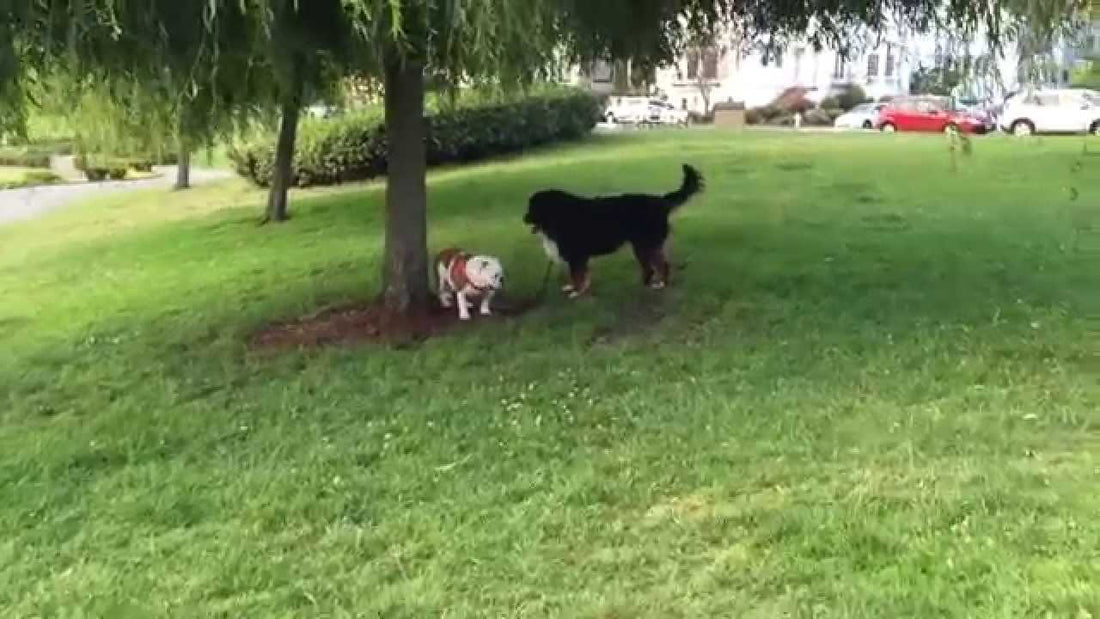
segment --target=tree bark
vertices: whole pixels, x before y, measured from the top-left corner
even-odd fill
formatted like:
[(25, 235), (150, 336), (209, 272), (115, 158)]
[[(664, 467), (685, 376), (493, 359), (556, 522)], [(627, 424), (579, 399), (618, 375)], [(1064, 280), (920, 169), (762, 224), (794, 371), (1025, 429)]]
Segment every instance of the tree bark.
[(191, 154), (190, 149), (181, 141), (179, 148), (177, 166), (177, 178), (174, 188), (177, 190), (182, 190), (190, 188)]
[(281, 222), (288, 220), (288, 191), (291, 185), (293, 172), (292, 168), (298, 122), (301, 109), (300, 98), (295, 95), (283, 102), (281, 123), (277, 143), (271, 183), (264, 222)]
[(387, 309), (404, 314), (426, 309), (429, 295), (428, 284), (426, 167), (425, 129), (423, 109), (424, 99), (424, 72), (422, 63), (391, 60), (386, 68), (385, 85), (385, 117), (388, 145), (388, 162), (385, 215), (385, 252), (383, 266), (383, 302)]

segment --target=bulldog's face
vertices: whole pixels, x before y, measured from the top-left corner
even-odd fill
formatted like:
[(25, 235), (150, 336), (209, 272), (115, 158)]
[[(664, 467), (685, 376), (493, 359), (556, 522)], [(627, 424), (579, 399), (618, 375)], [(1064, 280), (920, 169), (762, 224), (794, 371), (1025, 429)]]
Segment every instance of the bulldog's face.
[(503, 269), (498, 257), (479, 255), (471, 257), (467, 262), (466, 267), (467, 277), (474, 286), (483, 289), (498, 290), (502, 288), (504, 281)]

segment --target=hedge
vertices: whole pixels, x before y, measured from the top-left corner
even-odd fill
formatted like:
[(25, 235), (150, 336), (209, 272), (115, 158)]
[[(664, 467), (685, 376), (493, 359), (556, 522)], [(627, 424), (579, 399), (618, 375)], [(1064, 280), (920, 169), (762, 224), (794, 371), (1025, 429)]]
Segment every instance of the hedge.
[(72, 151), (72, 145), (70, 141), (59, 140), (55, 141), (39, 142), (17, 146), (0, 147), (0, 165), (41, 168), (49, 168), (51, 156), (56, 155), (69, 155)]
[(51, 153), (24, 147), (17, 147), (15, 148), (4, 148), (0, 149), (0, 165), (7, 166), (31, 167), (38, 168), (50, 168), (50, 163)]
[(0, 182), (0, 190), (3, 190), (52, 184), (62, 181), (61, 177), (48, 170), (31, 170), (24, 173), (21, 179), (4, 181)]
[[(600, 119), (602, 108), (598, 99), (587, 92), (571, 90), (563, 92), (537, 95), (512, 102), (467, 107), (430, 114), (426, 120), (427, 161), (429, 165), (469, 162), (552, 142), (579, 138), (587, 134)], [(336, 119), (304, 122), (299, 133), (293, 165), (293, 184), (297, 186), (326, 185), (373, 178), (385, 174), (387, 165), (387, 142), (383, 118), (377, 112), (363, 113)], [(237, 173), (261, 186), (267, 186), (271, 180), (274, 157), (274, 138), (267, 138), (232, 147), (228, 154)]]

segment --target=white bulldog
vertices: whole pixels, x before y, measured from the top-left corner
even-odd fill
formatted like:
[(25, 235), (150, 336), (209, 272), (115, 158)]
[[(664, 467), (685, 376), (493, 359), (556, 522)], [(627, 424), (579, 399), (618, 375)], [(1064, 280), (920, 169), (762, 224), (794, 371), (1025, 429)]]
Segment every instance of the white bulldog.
[(491, 300), (502, 287), (504, 282), (503, 269), (500, 261), (497, 257), (482, 255), (472, 255), (455, 248), (448, 248), (439, 253), (436, 263), (439, 287), (438, 292), (441, 305), (446, 308), (453, 307), (456, 299), (460, 320), (470, 320), (469, 308), (473, 306), (471, 299), (480, 299), (480, 314), (491, 315)]

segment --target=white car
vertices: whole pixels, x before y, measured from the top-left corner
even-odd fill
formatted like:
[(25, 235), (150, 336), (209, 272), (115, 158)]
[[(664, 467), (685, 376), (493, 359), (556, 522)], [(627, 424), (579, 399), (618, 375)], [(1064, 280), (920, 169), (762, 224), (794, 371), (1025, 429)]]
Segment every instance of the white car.
[(1037, 133), (1081, 133), (1086, 132), (1100, 136), (1100, 92), (1080, 89), (1060, 89), (1058, 90), (1040, 90), (1020, 93), (1013, 96), (1006, 102), (999, 122), (1002, 129), (1018, 136), (1025, 136)]
[(680, 109), (669, 103), (664, 101), (653, 100), (650, 105), (656, 107), (660, 110), (659, 121), (661, 124), (678, 126), (685, 126), (689, 124), (690, 115), (687, 110)]
[(834, 123), (834, 127), (838, 128), (853, 129), (873, 129), (876, 125), (876, 123), (879, 113), (886, 105), (885, 103), (863, 103), (855, 107), (835, 119)]
[(623, 96), (617, 96), (612, 98), (610, 105), (605, 112), (604, 118), (607, 123), (661, 123), (662, 110), (659, 105), (654, 105), (654, 101), (647, 97)]

